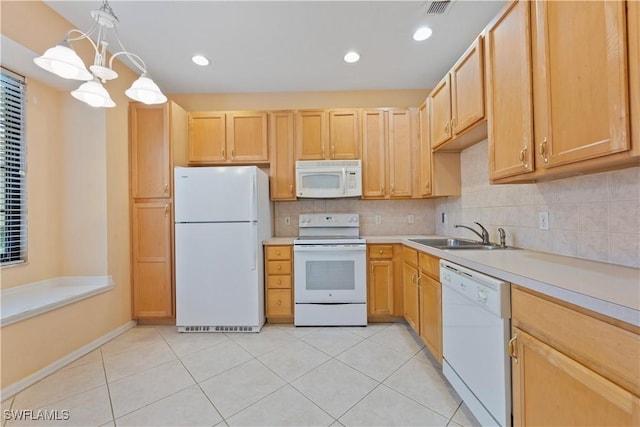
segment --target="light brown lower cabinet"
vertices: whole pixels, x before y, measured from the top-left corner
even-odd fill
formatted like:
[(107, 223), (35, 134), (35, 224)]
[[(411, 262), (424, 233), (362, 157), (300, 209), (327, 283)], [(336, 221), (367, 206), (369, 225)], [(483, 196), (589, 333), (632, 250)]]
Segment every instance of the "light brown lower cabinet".
[(134, 202), (132, 213), (132, 270), (134, 286), (132, 288), (133, 296), (133, 315), (135, 319), (156, 318), (165, 318), (173, 316), (173, 300), (171, 232), (172, 228), (171, 211), (171, 204), (169, 200), (151, 201)]
[(512, 292), (513, 335), (511, 345), (513, 380), (513, 404), (514, 426), (603, 426), (607, 425), (626, 426), (640, 426), (640, 401), (638, 394), (640, 387), (640, 342), (637, 327), (597, 315), (593, 316), (585, 311), (514, 286)]
[(402, 277), (401, 245), (395, 244), (369, 244), (367, 248), (368, 271), (367, 276), (367, 304), (368, 320), (373, 322), (394, 320), (390, 317), (403, 316)]
[(407, 322), (420, 337), (434, 357), (438, 362), (442, 364), (442, 319), (441, 286), (439, 279), (439, 258), (407, 247), (403, 247), (403, 263), (404, 309), (404, 315)]
[(268, 323), (293, 323), (293, 258), (291, 245), (265, 246), (265, 311)]

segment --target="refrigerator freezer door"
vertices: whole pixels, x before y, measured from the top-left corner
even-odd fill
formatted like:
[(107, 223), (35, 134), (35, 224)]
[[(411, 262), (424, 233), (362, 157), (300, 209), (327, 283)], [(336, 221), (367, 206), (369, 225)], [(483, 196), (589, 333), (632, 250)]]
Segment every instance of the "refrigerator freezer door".
[(244, 222), (257, 220), (256, 191), (256, 180), (257, 168), (253, 166), (241, 166), (239, 167), (197, 167), (187, 168), (177, 167), (174, 174), (175, 186), (175, 223), (192, 222)]
[(176, 326), (255, 326), (260, 327), (264, 322), (262, 294), (261, 270), (256, 268), (256, 240), (255, 223), (236, 223), (214, 224), (191, 223), (175, 225), (176, 268)]

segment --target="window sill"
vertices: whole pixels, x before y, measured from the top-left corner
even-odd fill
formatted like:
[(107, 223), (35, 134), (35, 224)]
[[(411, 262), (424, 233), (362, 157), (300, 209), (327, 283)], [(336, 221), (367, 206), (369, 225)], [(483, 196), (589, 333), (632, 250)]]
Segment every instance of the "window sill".
[(113, 289), (114, 285), (111, 276), (73, 276), (69, 277), (58, 277), (2, 290), (0, 294), (1, 308), (0, 327), (4, 327), (9, 325), (47, 312)]

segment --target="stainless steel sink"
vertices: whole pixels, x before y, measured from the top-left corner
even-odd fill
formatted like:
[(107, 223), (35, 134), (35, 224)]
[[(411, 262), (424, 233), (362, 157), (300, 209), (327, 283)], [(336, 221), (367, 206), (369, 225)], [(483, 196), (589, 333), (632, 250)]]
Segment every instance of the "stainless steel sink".
[(420, 244), (440, 249), (449, 250), (453, 249), (458, 250), (468, 249), (483, 250), (504, 249), (500, 245), (494, 244), (484, 244), (481, 242), (462, 239), (448, 238), (442, 238), (440, 239), (410, 239), (410, 241)]

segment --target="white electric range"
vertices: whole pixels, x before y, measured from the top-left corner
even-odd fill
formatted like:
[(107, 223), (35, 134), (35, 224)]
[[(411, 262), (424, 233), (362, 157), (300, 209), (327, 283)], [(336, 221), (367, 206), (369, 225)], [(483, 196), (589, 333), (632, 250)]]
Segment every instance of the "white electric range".
[(366, 240), (359, 237), (359, 214), (304, 214), (299, 216), (299, 236), (294, 242), (294, 293), (295, 297), (294, 322), (295, 326), (342, 326), (346, 325), (363, 326), (367, 325), (366, 286)]

